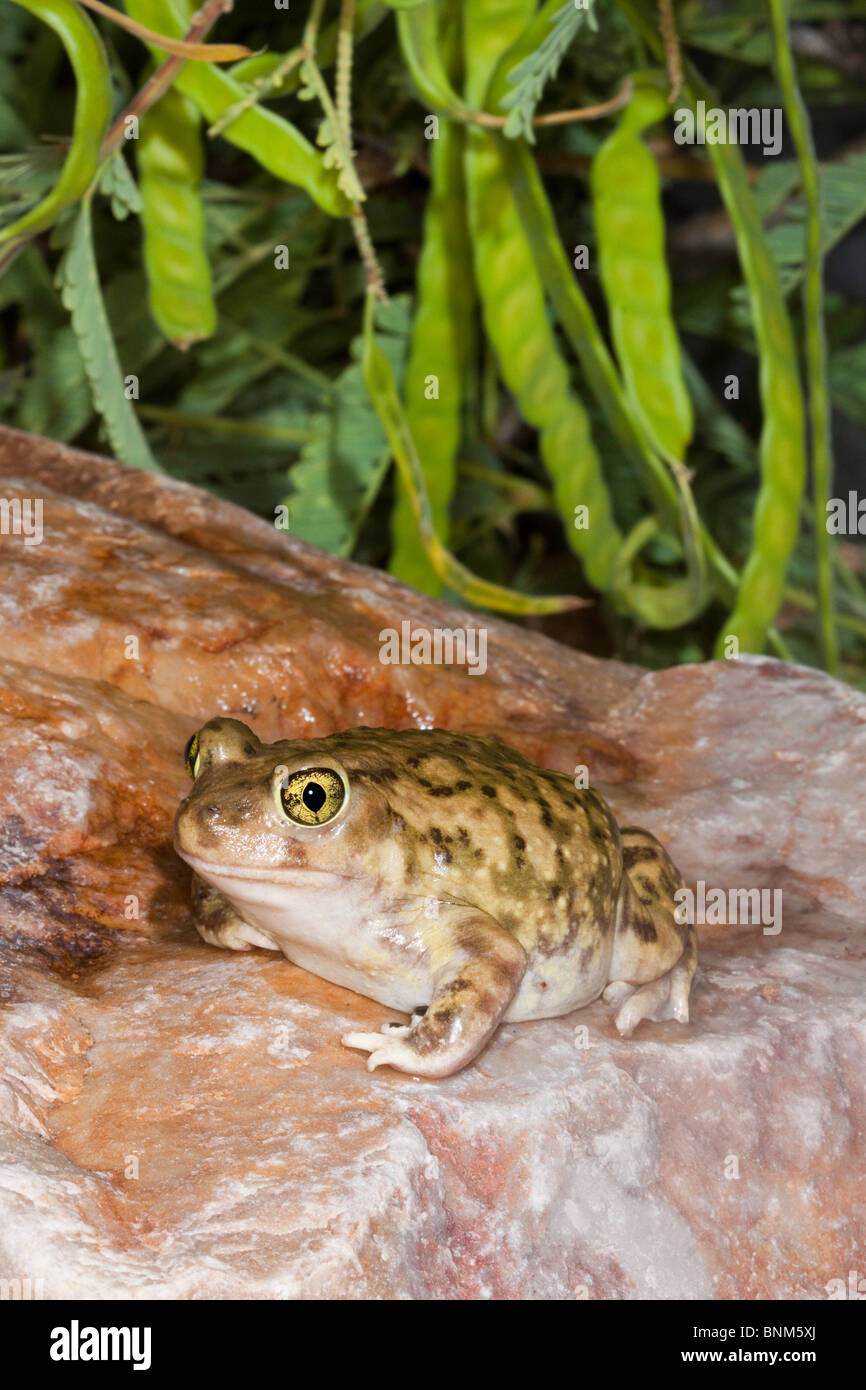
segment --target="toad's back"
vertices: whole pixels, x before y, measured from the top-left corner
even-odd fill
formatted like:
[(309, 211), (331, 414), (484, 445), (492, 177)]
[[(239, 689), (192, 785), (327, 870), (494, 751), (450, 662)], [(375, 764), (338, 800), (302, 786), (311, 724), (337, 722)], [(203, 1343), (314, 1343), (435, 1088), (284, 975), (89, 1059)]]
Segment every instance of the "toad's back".
[(566, 775), (542, 770), (500, 742), (439, 730), (433, 736), (418, 730), (391, 732), (384, 748), (378, 730), (359, 730), (322, 741), (343, 763), (351, 783), (368, 782), (380, 787), (393, 813), (392, 823), (381, 827), (382, 838), (401, 847), (403, 885), (409, 892), (432, 891), (446, 883), (448, 894), (483, 907), (530, 952), (536, 950), (545, 955), (572, 945), (602, 922), (613, 929), (622, 865), (619, 830), (609, 808), (593, 790), (575, 788)]

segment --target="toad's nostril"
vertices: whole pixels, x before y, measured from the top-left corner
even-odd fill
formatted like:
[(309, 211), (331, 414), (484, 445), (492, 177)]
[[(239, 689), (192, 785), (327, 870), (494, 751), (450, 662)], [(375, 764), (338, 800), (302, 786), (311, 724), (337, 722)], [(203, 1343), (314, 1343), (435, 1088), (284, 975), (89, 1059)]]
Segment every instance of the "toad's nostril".
[(216, 817), (219, 813), (219, 805), (212, 805), (205, 806), (204, 810), (207, 815), (211, 817)]

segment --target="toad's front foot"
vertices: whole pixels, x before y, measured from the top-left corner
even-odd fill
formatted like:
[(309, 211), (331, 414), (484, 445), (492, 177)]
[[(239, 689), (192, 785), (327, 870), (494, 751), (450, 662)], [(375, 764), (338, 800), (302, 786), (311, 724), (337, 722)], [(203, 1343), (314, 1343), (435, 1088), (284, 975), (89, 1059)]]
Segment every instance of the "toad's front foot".
[[(488, 917), (465, 907), (449, 907), (446, 914), (451, 920), (443, 934), (443, 952), (449, 963), (439, 971), (433, 999), (428, 1008), (415, 1010), (408, 1025), (386, 1024), (381, 1033), (349, 1033), (342, 1038), (343, 1045), (369, 1052), (368, 1071), (386, 1065), (415, 1076), (441, 1078), (459, 1071), (477, 1056), (494, 1032), (518, 988), (526, 966), (526, 955), (517, 941)], [(440, 909), (439, 926), (445, 926), (446, 910)]]
[(279, 949), (273, 940), (240, 917), (228, 899), (194, 873), (192, 883), (192, 905), (195, 924), (200, 936), (210, 945), (237, 951), (250, 951), (254, 946), (270, 950)]

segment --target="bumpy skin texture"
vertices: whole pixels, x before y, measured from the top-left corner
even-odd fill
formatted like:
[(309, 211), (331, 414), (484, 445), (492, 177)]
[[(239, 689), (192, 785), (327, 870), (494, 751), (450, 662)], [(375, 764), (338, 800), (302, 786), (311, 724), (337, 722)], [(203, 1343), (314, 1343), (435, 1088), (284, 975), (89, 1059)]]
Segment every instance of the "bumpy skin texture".
[[(387, 1024), (381, 1034), (349, 1034), (343, 1042), (371, 1053), (367, 1066), (389, 1065), (412, 1074), (441, 1078), (456, 1071), (476, 1057), (501, 1022), (562, 1015), (601, 996), (618, 1005), (617, 1027), (629, 1034), (642, 1018), (688, 1020), (688, 998), (697, 958), (694, 927), (675, 921), (673, 895), (683, 881), (663, 848), (647, 831), (619, 828), (604, 800), (593, 790), (575, 788), (566, 776), (540, 769), (500, 742), (438, 730), (356, 729), (322, 739), (263, 744), (239, 721), (217, 718), (200, 729), (191, 752), (195, 785), (177, 813), (174, 846), (195, 872), (193, 905), (198, 929), (207, 942), (233, 949), (276, 948), (304, 968), (413, 1016), (407, 1025)], [(281, 790), (307, 769), (314, 783), (317, 768), (337, 772), (347, 792), (337, 811), (325, 824), (298, 825), (287, 817)]]

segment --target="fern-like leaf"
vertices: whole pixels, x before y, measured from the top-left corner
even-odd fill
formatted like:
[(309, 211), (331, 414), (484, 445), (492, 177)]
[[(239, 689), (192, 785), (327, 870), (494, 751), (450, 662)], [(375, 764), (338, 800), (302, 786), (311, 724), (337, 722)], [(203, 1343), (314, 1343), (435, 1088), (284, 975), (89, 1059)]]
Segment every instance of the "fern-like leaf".
[[(359, 337), (352, 343), (352, 363), (337, 378), (328, 408), (313, 417), (309, 438), (289, 476), (294, 493), (286, 499), (292, 518), (292, 532), (337, 555), (350, 556), (361, 528), (385, 478), (391, 457), (389, 445), (365, 386), (360, 361), (363, 340)], [(388, 331), (377, 336), (398, 377), (402, 377), (408, 352), (410, 319), (408, 298), (402, 295), (382, 308), (381, 320)]]
[(568, 48), (585, 19), (593, 31), (599, 28), (592, 9), (592, 0), (587, 0), (586, 8), (577, 8), (573, 0), (565, 0), (563, 6), (551, 18), (549, 32), (540, 45), (508, 73), (508, 80), (514, 88), (499, 104), (510, 113), (503, 131), (508, 138), (526, 137), (529, 142), (534, 143), (533, 117), (545, 86), (556, 74)]
[(331, 117), (326, 116), (320, 124), (317, 134), (316, 144), (324, 150), (323, 158), (325, 167), (337, 170), (337, 185), (351, 202), (357, 204), (364, 200), (366, 196), (357, 176), (351, 154), (347, 148), (341, 132)]
[(104, 420), (113, 451), (122, 462), (153, 471), (162, 471), (153, 456), (130, 401), (126, 398), (122, 371), (114, 343), (101, 292), (93, 244), (90, 199), (84, 199), (75, 217), (69, 241), (58, 272), (58, 281), (64, 305), (69, 312), (89, 382), (95, 407)]
[(112, 212), (116, 220), (123, 221), (131, 214), (140, 214), (143, 205), (139, 189), (128, 168), (122, 153), (118, 152), (106, 165), (99, 182), (99, 192), (110, 199)]

